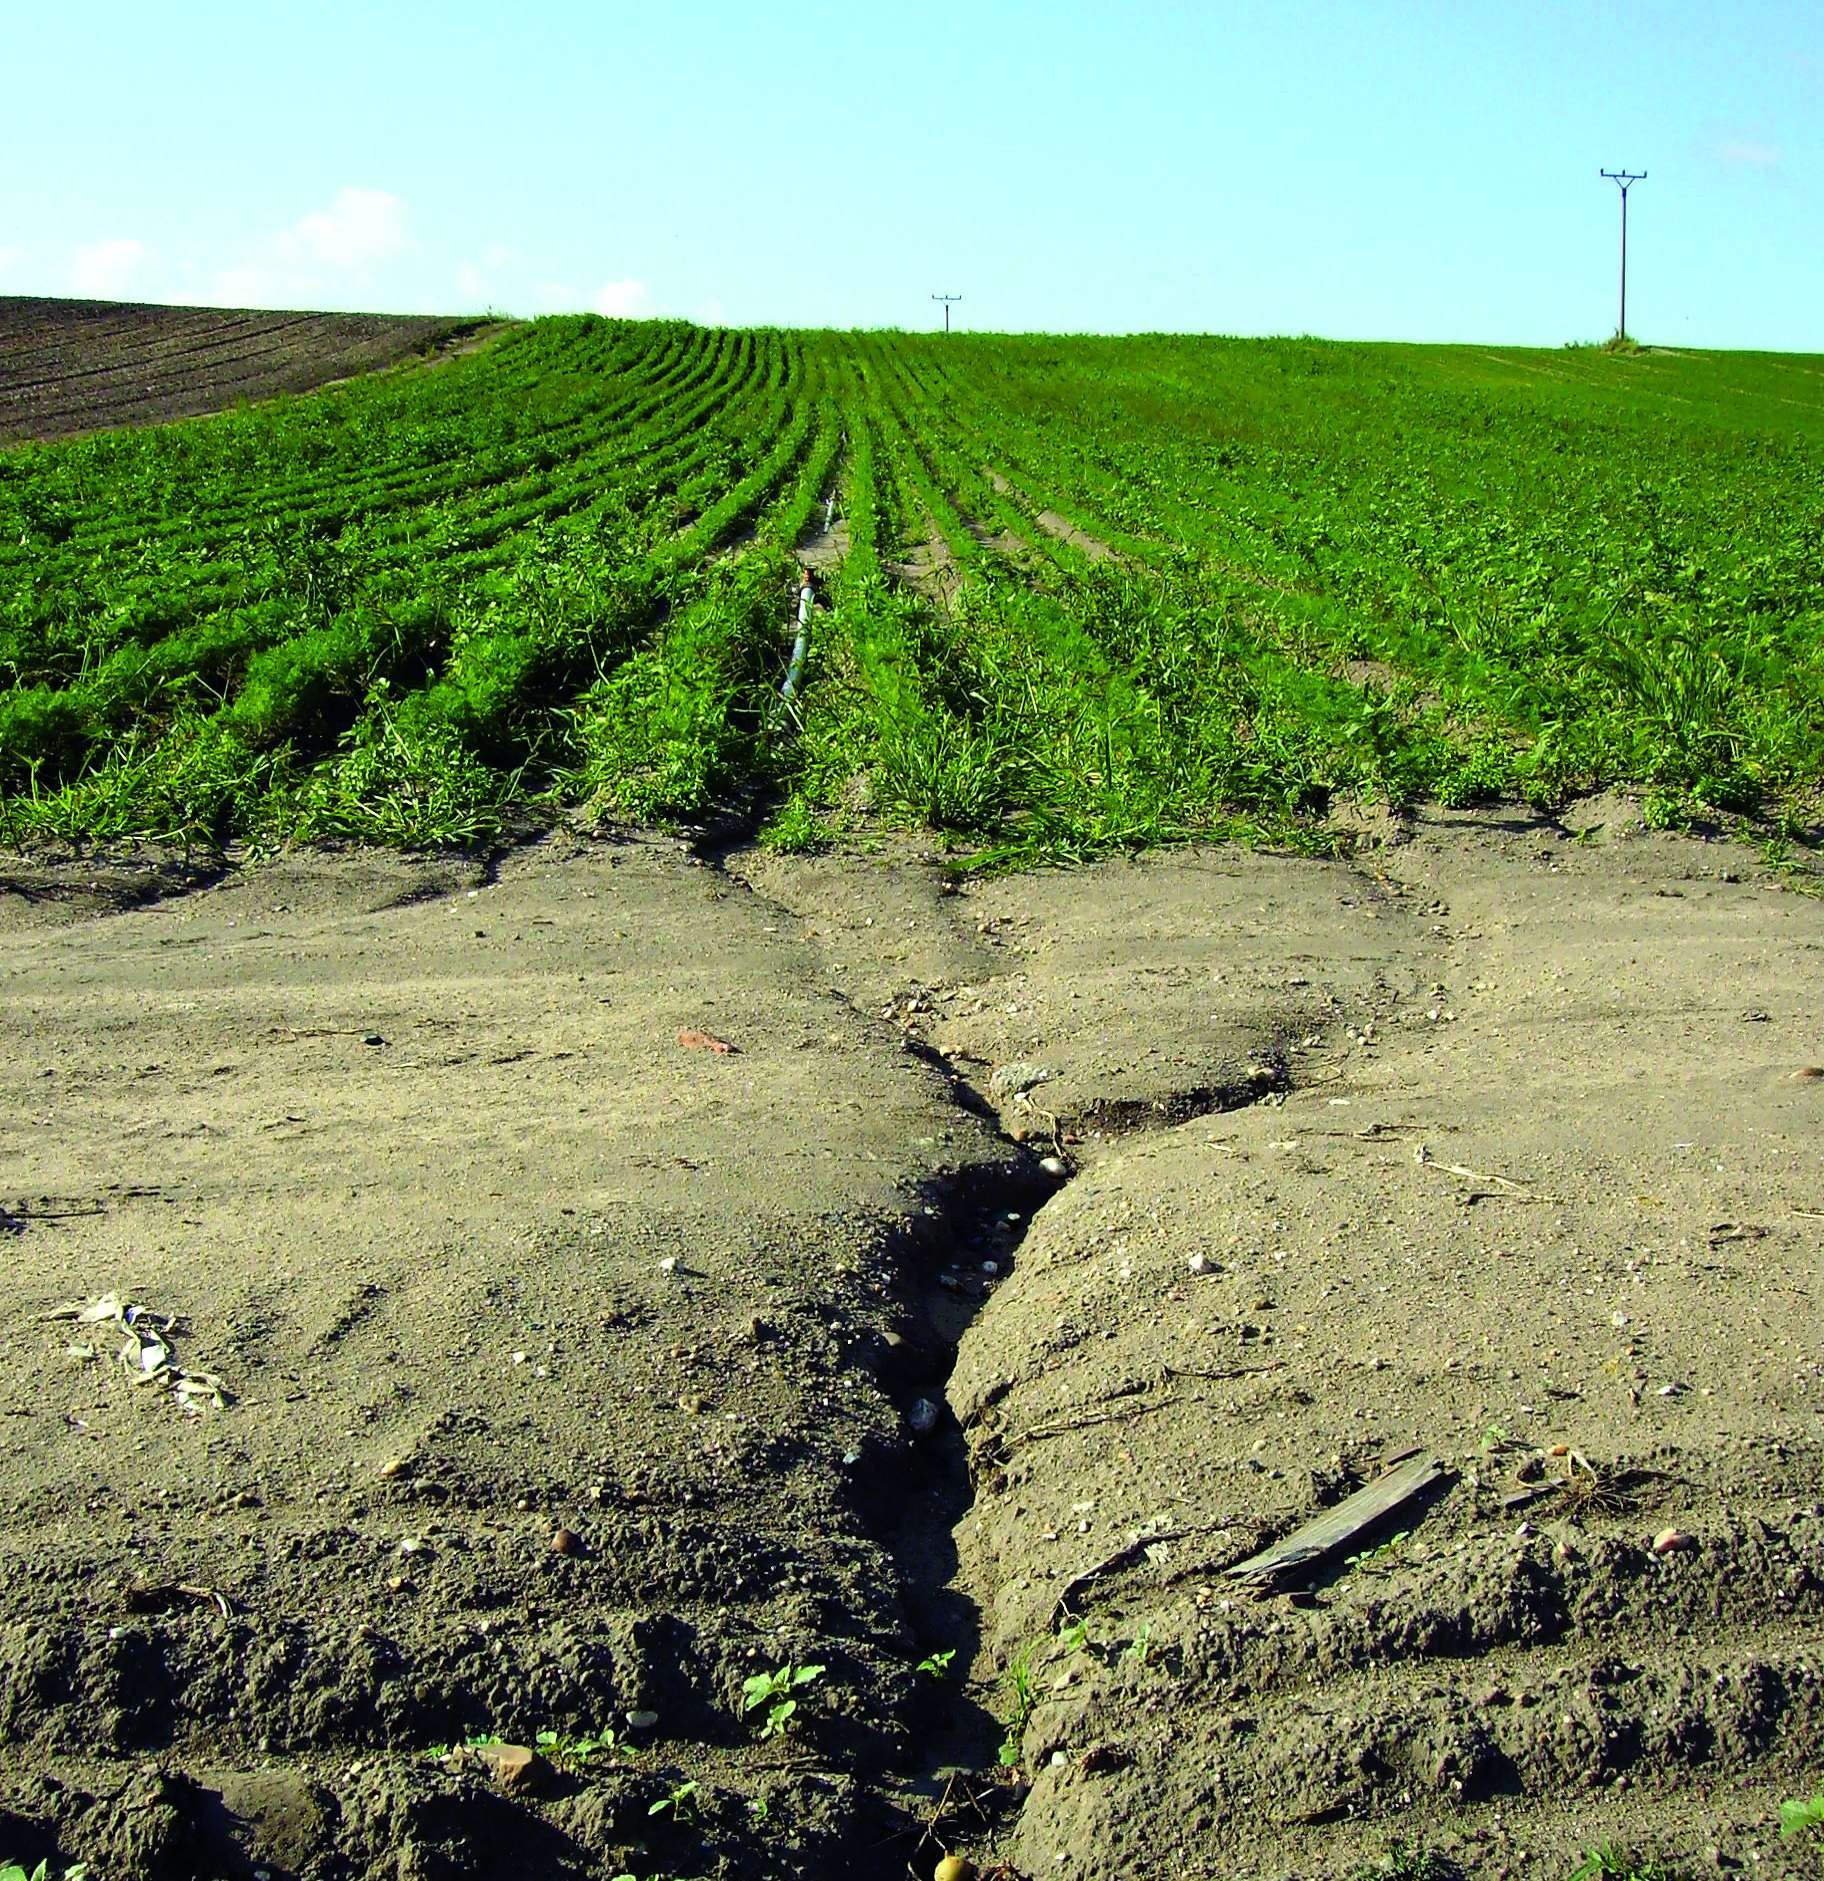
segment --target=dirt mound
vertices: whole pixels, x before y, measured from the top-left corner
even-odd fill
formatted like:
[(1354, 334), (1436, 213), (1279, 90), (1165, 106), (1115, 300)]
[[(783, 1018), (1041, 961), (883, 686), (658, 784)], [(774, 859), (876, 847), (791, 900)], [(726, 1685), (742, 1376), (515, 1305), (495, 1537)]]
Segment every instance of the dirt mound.
[(342, 378), (464, 346), (480, 335), (489, 323), (448, 318), (207, 309), (0, 296), (0, 445), (206, 414), (277, 394), (307, 391)]
[[(154, 1878), (263, 1870), (292, 1877), (923, 1874), (949, 1844), (1027, 1875), (1348, 1876), (1399, 1838), (1449, 1850), (1468, 1872), (1559, 1874), (1596, 1841), (1777, 1873), (1776, 1803), (1816, 1779), (1824, 1590), (1824, 1446), (1818, 1434), (1815, 973), (1824, 912), (1758, 875), (1741, 850), (1650, 834), (1617, 805), (1585, 827), (1440, 818), (1348, 863), (1191, 853), (956, 888), (915, 851), (702, 865), (674, 844), (544, 841), (490, 866), (354, 854), (298, 856), (214, 882), (164, 858), (54, 859), (0, 870), (2, 1229), (13, 1283), (1, 1321), (0, 1854)], [(1275, 1587), (1228, 1573), (1418, 1445), (1444, 1466), (1433, 1489)], [(46, 1317), (111, 1296), (169, 1357), (136, 1380), (118, 1320)], [(814, 1666), (776, 1733), (747, 1682)], [(176, 1373), (218, 1380), (227, 1402), (184, 1410)]]

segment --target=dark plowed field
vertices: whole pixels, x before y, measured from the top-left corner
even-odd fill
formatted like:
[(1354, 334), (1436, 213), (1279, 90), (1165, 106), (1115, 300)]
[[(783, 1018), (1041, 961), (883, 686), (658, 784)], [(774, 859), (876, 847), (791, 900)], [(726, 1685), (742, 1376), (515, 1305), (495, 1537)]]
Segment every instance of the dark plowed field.
[(71, 436), (95, 430), (200, 415), (276, 394), (307, 391), (331, 381), (448, 348), (475, 333), (481, 323), (438, 317), (361, 315), (186, 308), (0, 296), (0, 444)]

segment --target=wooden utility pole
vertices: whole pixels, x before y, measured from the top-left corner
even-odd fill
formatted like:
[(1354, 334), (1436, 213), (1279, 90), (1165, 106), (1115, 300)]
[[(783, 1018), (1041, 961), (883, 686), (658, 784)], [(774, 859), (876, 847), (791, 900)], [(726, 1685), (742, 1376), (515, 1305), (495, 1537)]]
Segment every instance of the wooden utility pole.
[(1644, 179), (1647, 173), (1612, 172), (1601, 170), (1599, 175), (1617, 183), (1620, 193), (1621, 218), (1620, 257), (1620, 304), (1618, 338), (1626, 340), (1627, 225), (1628, 192), (1632, 183)]
[(934, 302), (944, 303), (944, 330), (947, 335), (950, 330), (950, 304), (959, 302), (964, 298), (960, 295), (942, 294), (933, 294), (931, 297)]

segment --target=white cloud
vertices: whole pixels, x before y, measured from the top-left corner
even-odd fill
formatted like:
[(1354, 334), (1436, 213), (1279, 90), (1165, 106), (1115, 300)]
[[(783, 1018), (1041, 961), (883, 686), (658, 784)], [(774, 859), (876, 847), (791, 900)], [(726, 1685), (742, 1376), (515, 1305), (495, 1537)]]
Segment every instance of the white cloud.
[(1715, 154), (1726, 165), (1763, 169), (1777, 168), (1782, 160), (1778, 146), (1754, 139), (1724, 139), (1717, 144)]
[(133, 238), (117, 238), (84, 245), (72, 251), (67, 270), (68, 288), (73, 294), (101, 299), (123, 298), (128, 292), (135, 277), (151, 257), (151, 252), (145, 244)]
[(455, 278), (458, 293), (467, 303), (493, 303), (501, 297), (502, 275), (517, 273), (524, 259), (522, 252), (508, 245), (494, 243), (477, 259), (463, 260), (456, 269)]
[(386, 191), (348, 187), (341, 190), (327, 209), (311, 212), (273, 240), (273, 252), (280, 260), (342, 274), (361, 274), (377, 264), (409, 252), (412, 246), (405, 203)]
[(596, 290), (590, 299), (590, 307), (595, 313), (610, 317), (633, 319), (649, 317), (652, 311), (651, 297), (645, 282), (628, 278), (606, 282)]
[(368, 289), (379, 270), (416, 250), (405, 202), (388, 192), (347, 186), (324, 208), (315, 210), (261, 242), (214, 275), (205, 299), (221, 306), (307, 307), (343, 301)]

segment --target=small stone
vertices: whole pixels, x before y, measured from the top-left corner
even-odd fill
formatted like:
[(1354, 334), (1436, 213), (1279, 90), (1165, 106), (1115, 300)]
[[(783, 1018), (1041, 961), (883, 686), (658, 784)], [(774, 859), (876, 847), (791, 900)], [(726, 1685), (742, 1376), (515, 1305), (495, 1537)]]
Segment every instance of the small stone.
[(1058, 1075), (1055, 1069), (1041, 1064), (1025, 1061), (1015, 1061), (1000, 1066), (991, 1074), (989, 1082), (991, 1094), (1010, 1098), (1053, 1079)]
[(659, 1268), (662, 1273), (671, 1274), (676, 1271), (678, 1264), (677, 1256), (667, 1256), (660, 1261)]
[(1824, 1080), (1824, 1067), (1809, 1065), (1800, 1068), (1791, 1073), (1791, 1081), (1806, 1082)]
[(551, 1765), (536, 1751), (526, 1746), (502, 1743), (476, 1747), (471, 1753), (503, 1792), (510, 1794), (535, 1794), (546, 1786), (554, 1773)]
[(420, 1537), (405, 1537), (398, 1545), (397, 1551), (399, 1555), (407, 1557), (426, 1552), (426, 1544)]
[(983, 1274), (991, 1276), (998, 1275), (999, 1271), (999, 1263), (994, 1260), (983, 1260), (980, 1264), (980, 1270)]
[(363, 1037), (363, 1044), (368, 1047), (380, 1047), (385, 1045), (386, 1041), (383, 1036), (377, 1033), (371, 1033)]
[(575, 1556), (584, 1552), (584, 1545), (581, 1539), (575, 1532), (565, 1528), (559, 1528), (553, 1533), (550, 1543), (551, 1550), (557, 1554), (565, 1556)]
[(960, 1854), (948, 1854), (940, 1860), (933, 1872), (933, 1881), (976, 1881), (978, 1870), (972, 1861)]
[(928, 1399), (920, 1398), (912, 1406), (907, 1415), (907, 1423), (915, 1435), (929, 1435), (937, 1426), (940, 1415), (938, 1407)]
[(401, 1457), (395, 1457), (383, 1464), (378, 1472), (381, 1478), (390, 1480), (397, 1478), (406, 1472), (409, 1467), (408, 1459)]
[(654, 1729), (659, 1721), (658, 1712), (650, 1710), (637, 1710), (626, 1713), (626, 1721), (629, 1729), (642, 1732)]
[(1653, 1539), (1652, 1549), (1655, 1554), (1662, 1555), (1687, 1550), (1693, 1546), (1692, 1538), (1675, 1527), (1668, 1527), (1658, 1532)]
[(1194, 1275), (1202, 1276), (1217, 1272), (1218, 1264), (1206, 1253), (1199, 1251), (1190, 1255), (1187, 1263), (1189, 1271)]
[(701, 1394), (687, 1393), (679, 1398), (679, 1408), (690, 1415), (701, 1415), (705, 1406), (705, 1401)]
[(1064, 1179), (1069, 1173), (1068, 1165), (1061, 1156), (1050, 1155), (1041, 1159), (1040, 1168), (1046, 1174), (1056, 1179)]

